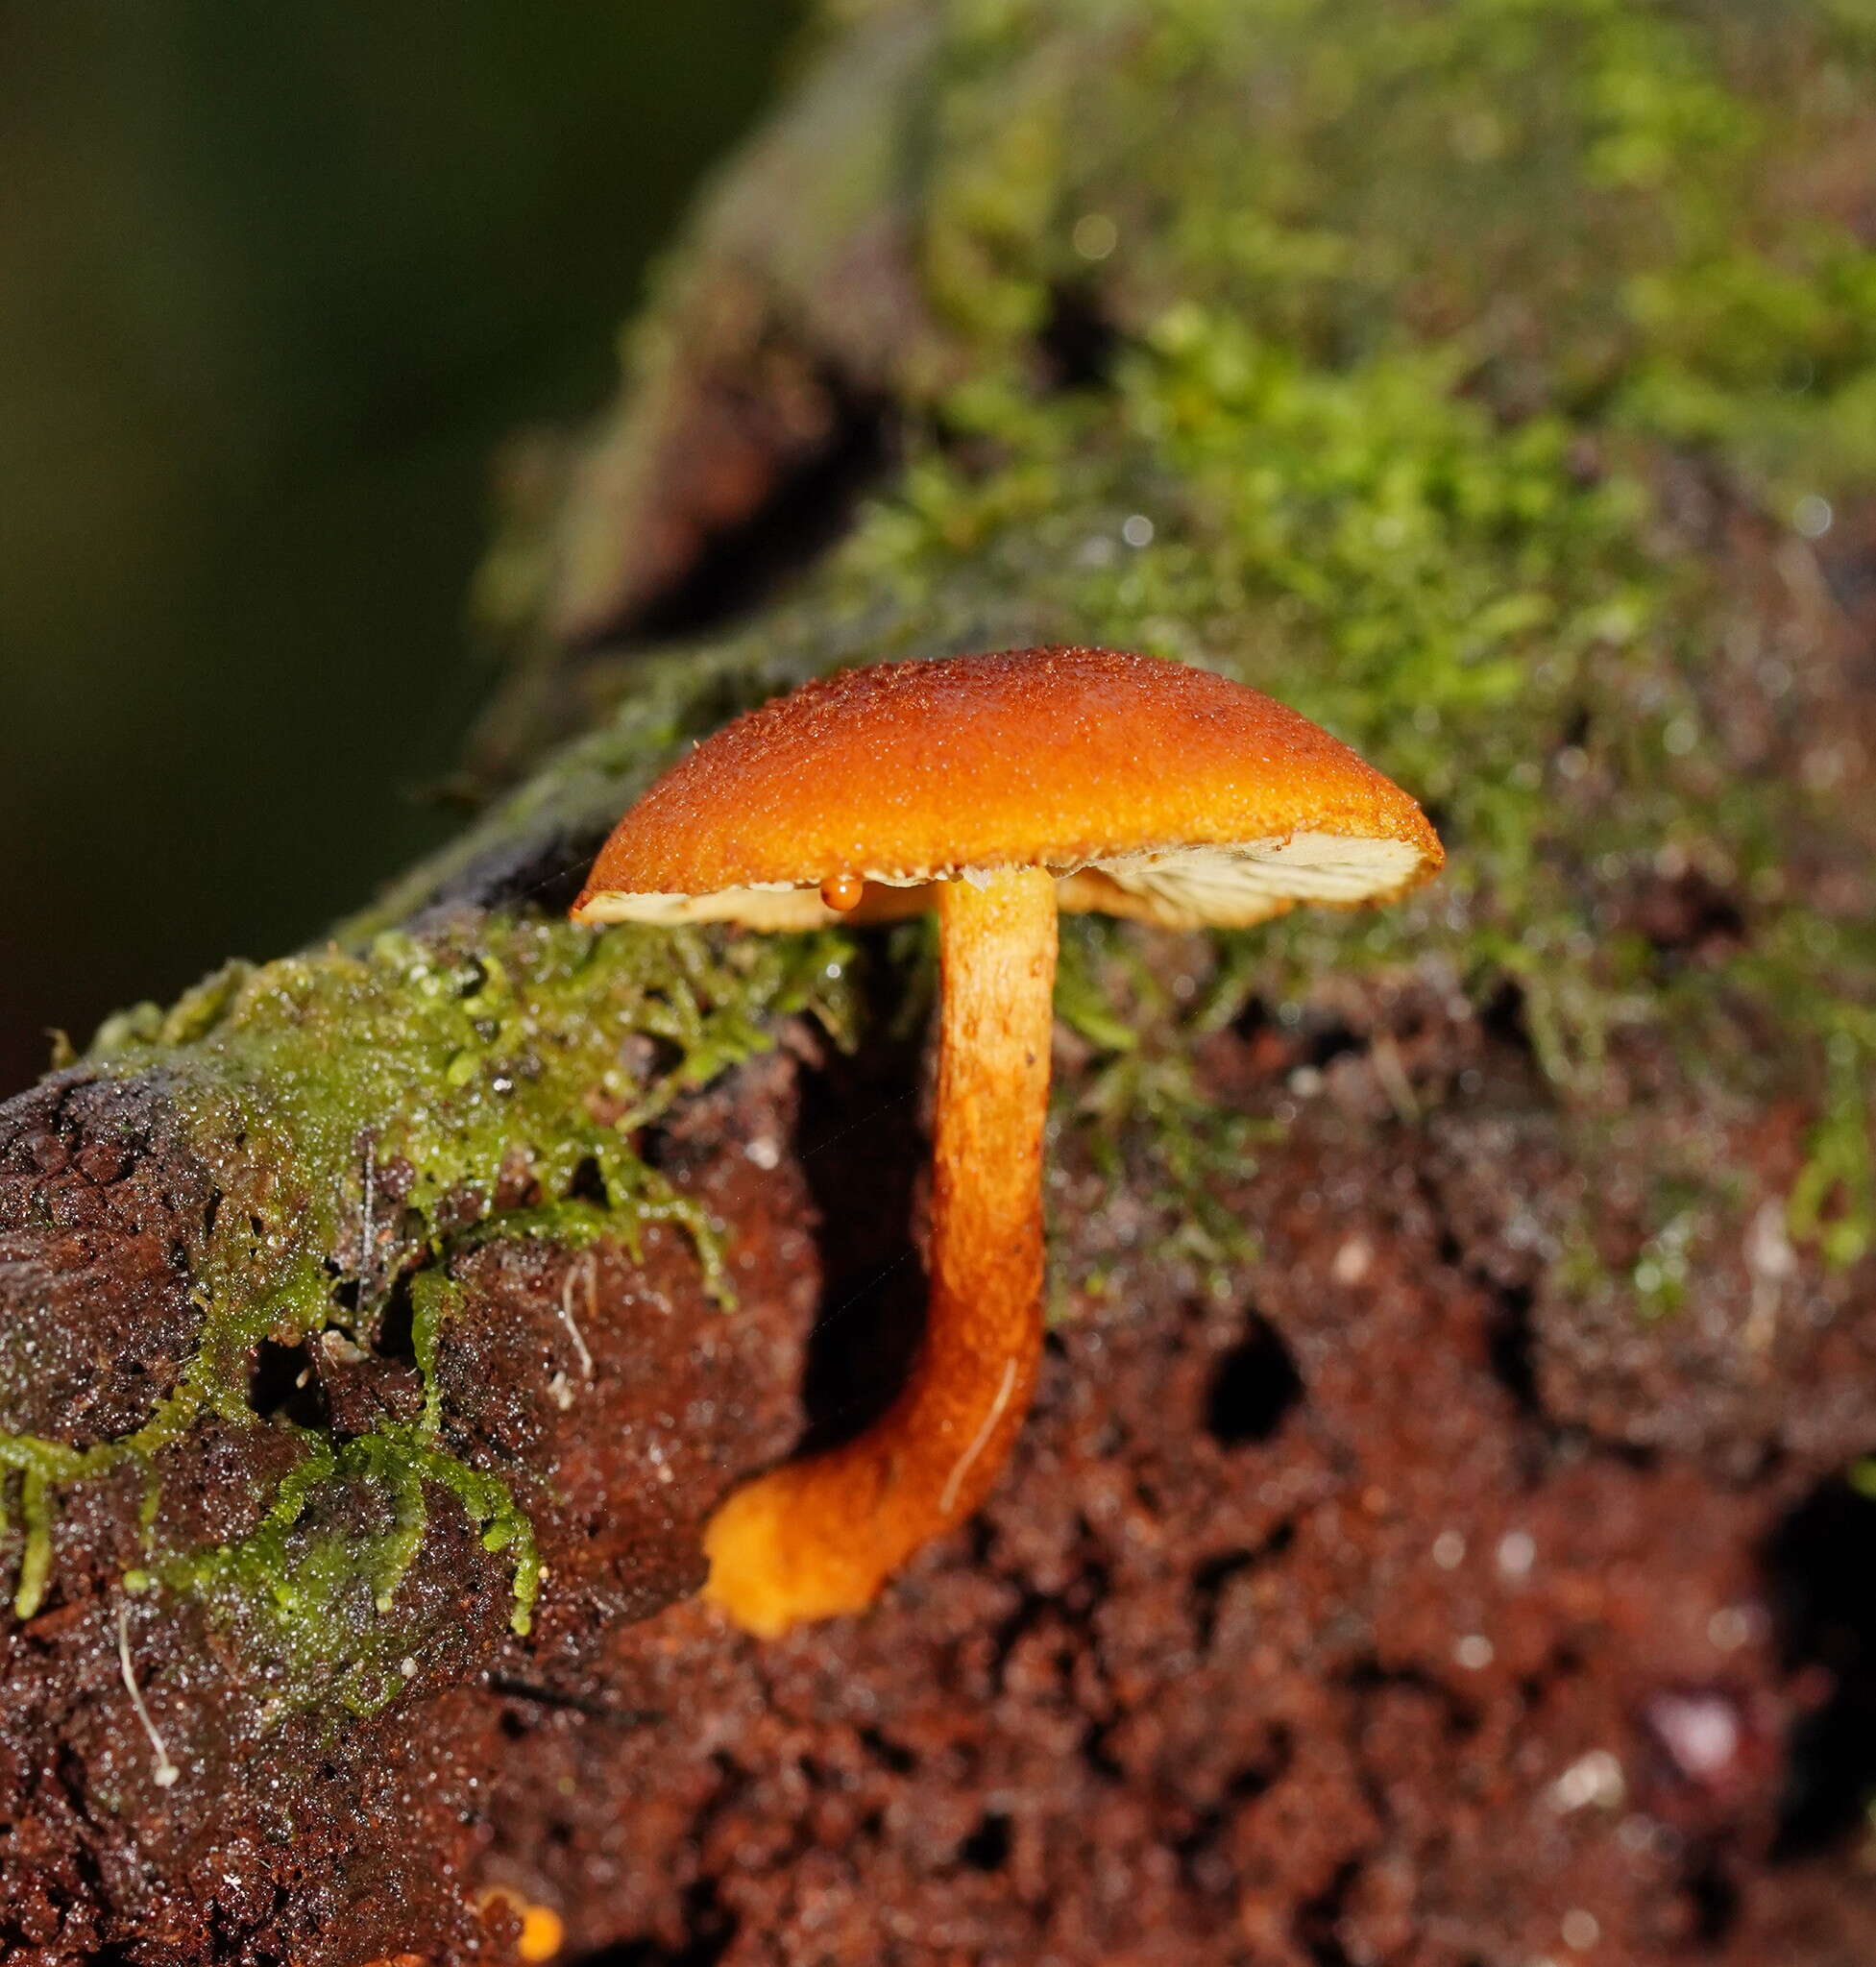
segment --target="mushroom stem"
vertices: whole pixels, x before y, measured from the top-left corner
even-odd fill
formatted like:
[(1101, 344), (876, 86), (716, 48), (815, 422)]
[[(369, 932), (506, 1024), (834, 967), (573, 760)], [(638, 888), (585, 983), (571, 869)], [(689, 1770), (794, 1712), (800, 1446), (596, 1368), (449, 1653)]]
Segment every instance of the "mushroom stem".
[(865, 1610), (888, 1576), (925, 1543), (968, 1517), (994, 1486), (1030, 1402), (1041, 1346), (1042, 1245), (1040, 1158), (1046, 1114), (1057, 931), (1055, 883), (1044, 869), (1018, 869), (938, 885), (941, 996), (927, 1320), (921, 1349), (906, 1388), (882, 1420), (841, 1447), (771, 1469), (727, 1498), (706, 1530), (710, 1595), (743, 1628), (768, 1638), (803, 1621)]

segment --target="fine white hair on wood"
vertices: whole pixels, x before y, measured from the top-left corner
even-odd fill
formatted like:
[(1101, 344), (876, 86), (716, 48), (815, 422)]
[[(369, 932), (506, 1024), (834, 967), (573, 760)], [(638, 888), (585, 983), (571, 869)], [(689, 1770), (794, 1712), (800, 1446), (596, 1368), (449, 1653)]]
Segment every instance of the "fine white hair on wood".
[(135, 1678), (130, 1648), (128, 1625), (129, 1606), (120, 1601), (116, 1616), (117, 1649), (122, 1678), (138, 1719), (151, 1744), (156, 1763), (153, 1780), (157, 1788), (165, 1789), (174, 1785), (180, 1779), (181, 1771), (170, 1758), (165, 1744), (153, 1720)]

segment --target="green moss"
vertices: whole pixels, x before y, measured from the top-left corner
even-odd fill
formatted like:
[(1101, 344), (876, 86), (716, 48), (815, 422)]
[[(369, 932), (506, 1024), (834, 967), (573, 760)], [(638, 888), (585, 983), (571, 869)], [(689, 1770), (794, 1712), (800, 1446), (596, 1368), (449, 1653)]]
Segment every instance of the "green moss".
[[(31, 1616), (47, 1584), (53, 1498), (70, 1486), (134, 1464), (154, 1497), (160, 1451), (205, 1416), (233, 1427), (258, 1426), (247, 1395), (254, 1348), (264, 1338), (285, 1346), (330, 1327), (369, 1346), (401, 1279), (411, 1291), (413, 1350), (426, 1391), (422, 1419), (340, 1443), (296, 1428), (305, 1452), (259, 1527), (237, 1545), (204, 1551), (151, 1550), (147, 1577), (229, 1614), (246, 1607), (247, 1636), (301, 1693), (331, 1685), (354, 1700), (362, 1684), (338, 1673), (339, 1657), (360, 1638), (337, 1614), (350, 1593), (384, 1611), (422, 1542), (427, 1488), (449, 1493), (514, 1565), (514, 1625), (525, 1631), (538, 1575), (531, 1532), (504, 1475), (470, 1467), (453, 1452), (434, 1373), (439, 1334), (459, 1295), (448, 1268), (466, 1247), (494, 1235), (620, 1236), (632, 1249), (645, 1223), (676, 1222), (694, 1237), (710, 1288), (725, 1288), (712, 1226), (638, 1155), (636, 1137), (679, 1094), (769, 1045), (774, 1020), (807, 1010), (836, 1024), (843, 1016), (839, 938), (727, 939), (694, 932), (595, 934), (564, 924), (474, 918), (426, 937), (390, 934), (259, 967), (231, 965), (164, 1012), (147, 1005), (112, 1020), (99, 1034), (88, 1062), (103, 1074), (158, 1068), (221, 1198), (194, 1269), (202, 1320), (197, 1348), (179, 1385), (135, 1433), (82, 1450), (25, 1436), (0, 1437), (0, 1469), (18, 1470), (23, 1543), (14, 1615)], [(341, 1492), (378, 1492), (391, 1517), (378, 1535), (306, 1528)], [(566, 1199), (582, 1168), (597, 1174), (603, 1207)], [(397, 1208), (386, 1208), (378, 1177), (393, 1170)]]
[[(1218, 1106), (1201, 1087), (1194, 1058), (1198, 1043), (1236, 1010), (1243, 997), (1228, 964), (1201, 991), (1195, 978), (1185, 1002), (1142, 957), (1137, 940), (1116, 923), (1081, 915), (1063, 920), (1055, 1005), (1057, 1017), (1092, 1048), (1093, 1056), (1072, 1085), (1057, 1088), (1058, 1116), (1081, 1129), (1097, 1169), (1109, 1181), (1151, 1205), (1169, 1228), (1157, 1249), (1162, 1260), (1189, 1266), (1214, 1292), (1228, 1292), (1230, 1278), (1256, 1257), (1256, 1237), (1224, 1202), (1255, 1169), (1257, 1150), (1278, 1135), (1274, 1127)], [(1054, 1275), (1059, 1307), (1070, 1288), (1087, 1289), (1087, 1276), (1071, 1276), (1058, 1263)]]
[(1817, 1246), (1828, 1262), (1841, 1269), (1860, 1261), (1876, 1244), (1876, 1151), (1871, 1148), (1876, 1120), (1871, 1111), (1869, 1088), (1876, 1070), (1876, 1016), (1860, 1008), (1839, 1007), (1837, 1027), (1827, 1039), (1828, 1084), (1822, 1110), (1810, 1135), (1806, 1159), (1790, 1196), (1788, 1226), (1795, 1240)]
[[(383, 1423), (370, 1434), (338, 1444), (309, 1432), (305, 1458), (284, 1481), (259, 1526), (240, 1542), (193, 1552), (161, 1554), (124, 1581), (130, 1590), (171, 1590), (204, 1602), (212, 1616), (241, 1637), (250, 1657), (262, 1663), (278, 1704), (300, 1706), (322, 1700), (365, 1712), (397, 1691), (403, 1678), (396, 1663), (411, 1641), (409, 1632), (392, 1621), (398, 1591), (420, 1551), (428, 1522), (427, 1487), (451, 1496), (479, 1530), (484, 1549), (511, 1556), (514, 1568), (514, 1629), (526, 1632), (541, 1577), (532, 1526), (502, 1479), (471, 1468), (436, 1445), (433, 1410), (419, 1423)], [(322, 1505), (351, 1502), (360, 1491), (384, 1522), (377, 1532), (361, 1532), (352, 1519), (322, 1526), (317, 1519)]]
[(1766, 9), (1610, 0), (1464, 0), (1438, 7), (1373, 0), (1162, 0), (1094, 6), (1053, 0), (954, 0), (932, 10), (946, 25), (925, 174), (921, 265), (930, 304), (970, 342), (977, 373), (1020, 366), (1055, 290), (1079, 287), (1135, 334), (1181, 303), (1222, 310), (1311, 361), (1332, 366), (1411, 341), (1463, 348), (1480, 395), (1522, 412), (1538, 405), (1621, 411), (1652, 431), (1712, 442), (1750, 472), (1782, 460), (1868, 483), (1876, 466), (1870, 423), (1869, 251), (1842, 222), (1804, 206), (1822, 158), (1852, 179), (1859, 155), (1868, 168), (1868, 36), (1845, 9), (1816, 4)]

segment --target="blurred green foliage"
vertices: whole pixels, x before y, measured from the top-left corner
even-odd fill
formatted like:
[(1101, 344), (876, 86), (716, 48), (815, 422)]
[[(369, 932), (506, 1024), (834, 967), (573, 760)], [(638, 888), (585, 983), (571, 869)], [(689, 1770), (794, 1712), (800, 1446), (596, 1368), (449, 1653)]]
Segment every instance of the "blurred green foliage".
[(494, 4), (242, 7), (220, 0), (148, 0), (134, 8), (20, 6), (0, 12), (0, 1095), (27, 1081), (45, 1064), (47, 1025), (85, 1032), (114, 1003), (175, 990), (231, 951), (263, 954), (304, 938), (451, 825), (433, 796), (484, 684), (464, 655), (461, 599), (482, 542), (487, 454), (513, 425), (579, 411), (608, 387), (616, 328), (699, 172), (729, 144), (764, 96), (798, 8), (767, 0), (563, 0), (550, 10)]

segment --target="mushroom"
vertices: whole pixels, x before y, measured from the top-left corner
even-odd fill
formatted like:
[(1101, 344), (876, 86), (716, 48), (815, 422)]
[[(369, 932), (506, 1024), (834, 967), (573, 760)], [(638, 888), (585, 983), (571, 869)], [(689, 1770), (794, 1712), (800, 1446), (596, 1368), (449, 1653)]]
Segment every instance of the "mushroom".
[(876, 666), (816, 681), (732, 722), (670, 767), (618, 822), (573, 912), (586, 923), (725, 921), (780, 931), (937, 910), (940, 969), (927, 1328), (907, 1385), (884, 1418), (844, 1445), (775, 1467), (730, 1494), (707, 1527), (708, 1594), (743, 1628), (770, 1637), (800, 1621), (865, 1609), (889, 1574), (926, 1542), (971, 1515), (994, 1485), (1031, 1399), (1042, 1340), (1041, 1145), (1046, 1115), (1058, 910), (1096, 910), (1172, 927), (1255, 924), (1304, 901), (1350, 905), (1394, 897), (1431, 875), (1444, 859), (1436, 836), (1413, 800), (1319, 727), (1257, 692), (1180, 663), (1096, 648), (1053, 648)]

